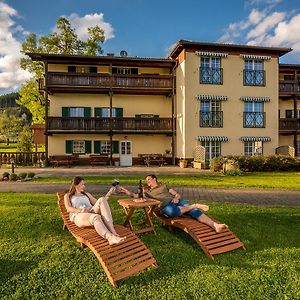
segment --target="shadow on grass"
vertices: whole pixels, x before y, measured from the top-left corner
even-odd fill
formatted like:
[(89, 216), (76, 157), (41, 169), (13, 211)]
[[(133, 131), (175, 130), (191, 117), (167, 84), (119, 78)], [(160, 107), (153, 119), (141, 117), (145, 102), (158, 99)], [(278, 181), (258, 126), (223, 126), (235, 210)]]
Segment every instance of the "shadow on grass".
[(1, 269), (0, 282), (2, 282), (7, 281), (14, 276), (25, 272), (27, 273), (29, 272), (37, 266), (37, 263), (32, 261), (16, 260), (0, 259), (0, 271)]

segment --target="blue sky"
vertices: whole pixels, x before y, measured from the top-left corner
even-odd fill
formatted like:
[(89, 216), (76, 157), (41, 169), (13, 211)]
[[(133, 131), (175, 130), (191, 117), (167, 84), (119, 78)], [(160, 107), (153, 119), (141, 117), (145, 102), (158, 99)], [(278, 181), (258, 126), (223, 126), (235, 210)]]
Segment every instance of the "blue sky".
[(253, 45), (290, 47), (295, 50), (281, 59), (282, 63), (300, 63), (300, 0), (217, 0), (213, 1), (191, 0), (180, 1), (176, 0), (56, 0), (49, 1), (34, 0), (0, 0), (0, 94), (18, 90), (19, 86), (31, 76), (18, 68), (18, 62), (21, 56), (19, 52), (20, 46), (29, 32), (35, 32), (38, 36), (47, 35), (54, 29), (57, 18), (64, 16), (68, 18), (79, 36), (84, 39), (87, 28), (98, 24), (105, 30), (106, 41), (103, 45), (104, 53), (114, 53), (118, 55), (121, 50), (126, 50), (130, 56), (151, 57), (166, 57), (172, 47), (178, 40), (183, 39), (195, 41), (245, 44)]

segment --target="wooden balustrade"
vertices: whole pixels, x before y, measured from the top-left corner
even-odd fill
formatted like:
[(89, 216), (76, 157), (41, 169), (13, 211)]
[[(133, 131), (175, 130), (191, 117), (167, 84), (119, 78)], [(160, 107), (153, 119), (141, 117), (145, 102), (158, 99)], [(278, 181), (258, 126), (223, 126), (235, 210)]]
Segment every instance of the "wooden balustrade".
[(75, 73), (49, 72), (48, 75), (48, 87), (55, 86), (69, 86), (100, 87), (107, 88), (112, 87), (119, 88), (117, 87), (126, 88), (142, 88), (157, 89), (161, 88), (168, 89), (172, 89), (172, 75), (121, 75), (99, 74)]
[(300, 130), (300, 119), (292, 118), (282, 118), (280, 119), (279, 120), (279, 131), (293, 131)]
[(170, 118), (112, 118), (112, 121), (110, 125), (110, 118), (94, 118), (72, 117), (48, 117), (48, 132), (55, 131), (76, 131), (93, 132), (91, 133), (100, 132), (114, 131), (125, 132), (145, 131), (162, 132), (172, 132), (172, 119)]
[(39, 164), (37, 165), (39, 165), (43, 163), (46, 157), (44, 152), (17, 152), (13, 153), (9, 152), (0, 152), (0, 164), (9, 164), (13, 163), (16, 165), (25, 165), (23, 166)]
[(280, 80), (279, 83), (279, 92), (282, 93), (299, 93), (300, 91), (300, 83), (299, 81), (289, 80)]

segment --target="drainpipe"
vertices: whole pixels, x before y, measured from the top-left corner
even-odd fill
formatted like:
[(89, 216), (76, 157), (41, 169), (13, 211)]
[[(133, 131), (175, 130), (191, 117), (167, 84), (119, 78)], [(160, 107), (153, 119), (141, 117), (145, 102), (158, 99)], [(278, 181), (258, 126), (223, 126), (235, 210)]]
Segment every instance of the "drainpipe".
[(175, 83), (176, 85), (175, 78), (175, 70), (177, 66), (177, 59), (175, 65), (172, 69), (172, 165), (174, 165), (176, 164), (175, 157), (176, 145), (175, 147), (176, 141), (175, 133), (176, 127), (176, 121), (175, 114), (176, 110), (175, 105)]
[(45, 107), (45, 147), (45, 166), (47, 166), (49, 165), (49, 161), (48, 152), (49, 154), (48, 145), (49, 145), (48, 140), (48, 100), (49, 102), (48, 95), (48, 63), (46, 62), (44, 62), (45, 78), (43, 79), (45, 80), (44, 85), (44, 89)]

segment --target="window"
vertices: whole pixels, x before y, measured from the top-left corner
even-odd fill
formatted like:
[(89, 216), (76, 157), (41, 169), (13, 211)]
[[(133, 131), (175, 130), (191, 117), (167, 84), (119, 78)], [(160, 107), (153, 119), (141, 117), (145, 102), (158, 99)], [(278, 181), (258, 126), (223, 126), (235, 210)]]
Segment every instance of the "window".
[(293, 118), (293, 110), (285, 110), (285, 117), (288, 118)]
[(284, 75), (284, 80), (290, 80), (288, 81), (293, 80), (294, 80), (294, 76), (292, 75)]
[(159, 115), (149, 114), (136, 114), (135, 117), (138, 118), (146, 118), (144, 119), (153, 118), (159, 118)]
[[(95, 108), (95, 117), (109, 118), (110, 116), (110, 108), (108, 107), (102, 107), (100, 108)], [(123, 117), (123, 108), (112, 108), (112, 117)]]
[[(108, 140), (104, 141), (94, 141), (94, 154), (110, 154), (111, 149), (111, 145), (110, 141), (106, 141)], [(119, 141), (112, 141), (112, 153), (119, 153)]]
[(247, 85), (254, 86), (264, 86), (265, 84), (265, 72), (263, 69), (263, 61), (259, 60), (245, 60), (244, 65), (244, 85), (249, 86)]
[(244, 142), (244, 155), (247, 156), (259, 156), (263, 154), (263, 142), (261, 141), (248, 141)]
[(300, 157), (300, 141), (297, 141), (297, 151), (296, 156), (299, 157)]
[(112, 74), (129, 75), (137, 75), (138, 73), (138, 68), (124, 68), (116, 67), (112, 67)]
[(73, 73), (97, 73), (97, 67), (89, 66), (68, 66), (68, 72)]
[(251, 101), (253, 102), (245, 102), (244, 105), (244, 111), (243, 116), (244, 114), (243, 122), (244, 128), (264, 128), (265, 126), (265, 114), (263, 111), (263, 102), (257, 102)]
[(200, 83), (205, 84), (222, 84), (222, 74), (221, 63), (221, 59), (217, 57), (201, 57), (200, 70)]
[(222, 127), (223, 125), (223, 113), (221, 110), (221, 102), (219, 101), (208, 101), (202, 100), (200, 104), (200, 127)]
[(66, 153), (77, 154), (84, 154), (91, 153), (91, 141), (83, 140), (66, 140)]
[(73, 147), (72, 153), (79, 154), (84, 154), (85, 152), (85, 141), (73, 141), (72, 149)]
[(89, 107), (62, 107), (62, 116), (65, 117), (91, 117), (91, 108)]
[(69, 112), (69, 116), (72, 117), (84, 117), (84, 108), (82, 107), (71, 107)]
[(201, 144), (204, 148), (205, 146), (205, 164), (208, 166), (211, 159), (215, 157), (217, 157), (221, 155), (221, 142), (217, 141), (202, 141)]

